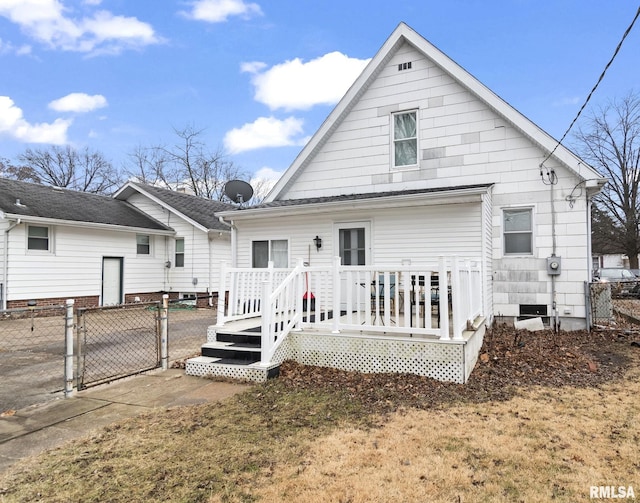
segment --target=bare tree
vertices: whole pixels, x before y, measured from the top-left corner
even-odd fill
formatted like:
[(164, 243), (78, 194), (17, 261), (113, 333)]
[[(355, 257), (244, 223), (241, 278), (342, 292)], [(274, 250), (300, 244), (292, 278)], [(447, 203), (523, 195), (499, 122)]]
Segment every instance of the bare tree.
[(102, 153), (85, 148), (79, 151), (70, 146), (61, 147), (57, 146), (52, 146), (45, 149), (28, 149), (17, 158), (23, 165), (17, 168), (14, 174), (14, 178), (81, 191), (102, 194), (109, 194), (119, 187), (122, 181), (118, 172)]
[(226, 182), (232, 179), (248, 179), (248, 175), (227, 158), (219, 148), (214, 151), (207, 149), (206, 144), (201, 140), (204, 130), (196, 128), (192, 125), (188, 125), (181, 129), (174, 129), (177, 139), (176, 144), (169, 146), (137, 147), (130, 155), (134, 165), (127, 172), (132, 177), (144, 182), (158, 185), (175, 190), (186, 186), (190, 192), (201, 197), (217, 200), (222, 200), (224, 194), (223, 190)]
[(599, 210), (608, 217), (601, 220), (614, 228), (603, 231), (611, 240), (610, 246), (621, 250), (628, 256), (631, 268), (638, 268), (638, 255), (640, 248), (640, 96), (631, 92), (621, 100), (613, 100), (606, 106), (593, 111), (585, 125), (580, 128), (576, 136), (580, 143), (582, 156), (610, 180), (603, 190), (594, 200)]
[(146, 184), (162, 186), (166, 188), (171, 188), (172, 182), (175, 178), (168, 165), (169, 163), (162, 147), (145, 147), (140, 145), (128, 154), (132, 164), (126, 170), (127, 177)]

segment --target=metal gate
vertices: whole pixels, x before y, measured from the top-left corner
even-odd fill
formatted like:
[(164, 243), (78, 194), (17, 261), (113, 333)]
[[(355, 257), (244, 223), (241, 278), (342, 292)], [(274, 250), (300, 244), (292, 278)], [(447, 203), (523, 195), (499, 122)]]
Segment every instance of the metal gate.
[(161, 363), (160, 346), (160, 302), (154, 302), (92, 308), (82, 308), (77, 310), (77, 389), (80, 390), (95, 385), (160, 367)]

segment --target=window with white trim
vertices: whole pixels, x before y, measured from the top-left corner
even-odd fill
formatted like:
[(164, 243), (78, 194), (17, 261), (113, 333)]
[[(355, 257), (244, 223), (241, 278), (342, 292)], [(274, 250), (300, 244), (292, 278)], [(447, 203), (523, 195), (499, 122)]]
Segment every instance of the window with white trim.
[(264, 268), (268, 267), (268, 262), (271, 261), (274, 263), (274, 267), (279, 268), (288, 268), (288, 240), (261, 240), (252, 242), (252, 267), (257, 268)]
[(176, 238), (175, 243), (175, 267), (184, 267), (185, 253), (185, 242), (184, 238)]
[(33, 251), (50, 251), (50, 228), (45, 226), (28, 225), (27, 249)]
[(503, 243), (505, 255), (531, 255), (533, 252), (532, 208), (515, 208), (513, 209), (503, 209)]
[(417, 110), (397, 113), (392, 114), (393, 122), (393, 167), (398, 168), (413, 166), (417, 166), (418, 162), (417, 155), (418, 155), (417, 118)]
[(137, 255), (150, 255), (151, 251), (151, 243), (150, 236), (148, 235), (136, 234), (136, 251)]

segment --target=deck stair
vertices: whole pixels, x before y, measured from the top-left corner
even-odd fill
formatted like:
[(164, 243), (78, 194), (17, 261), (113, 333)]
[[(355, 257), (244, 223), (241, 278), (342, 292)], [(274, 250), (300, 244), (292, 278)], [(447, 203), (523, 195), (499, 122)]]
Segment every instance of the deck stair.
[(278, 374), (278, 365), (266, 367), (260, 364), (261, 356), (261, 335), (259, 327), (251, 327), (246, 329), (235, 331), (212, 326), (208, 330), (206, 343), (201, 346), (201, 356), (189, 359), (186, 364), (186, 375), (229, 377), (257, 381), (263, 381)]

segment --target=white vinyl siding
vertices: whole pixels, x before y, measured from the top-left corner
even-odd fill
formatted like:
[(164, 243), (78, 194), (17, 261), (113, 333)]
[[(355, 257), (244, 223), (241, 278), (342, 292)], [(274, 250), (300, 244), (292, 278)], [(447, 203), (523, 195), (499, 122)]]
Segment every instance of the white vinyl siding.
[[(184, 254), (185, 266), (166, 269), (164, 274), (165, 288), (171, 287), (173, 291), (191, 292), (195, 290), (202, 292), (208, 290), (217, 291), (219, 283), (220, 270), (222, 261), (231, 264), (231, 246), (229, 233), (211, 233), (211, 237), (203, 228), (196, 227), (177, 214), (169, 211), (141, 194), (134, 194), (127, 200), (132, 204), (147, 214), (175, 230), (176, 235), (184, 239), (185, 247)], [(169, 239), (165, 260), (175, 261), (175, 245)], [(192, 284), (195, 278), (198, 285)]]
[[(354, 222), (369, 221), (370, 234), (367, 253), (372, 264), (401, 265), (403, 259), (409, 259), (416, 263), (432, 260), (439, 255), (452, 255), (480, 257), (482, 252), (481, 203), (469, 204), (380, 209), (349, 212)], [(288, 233), (289, 251), (289, 261), (292, 265), (299, 257), (313, 266), (329, 266), (333, 257), (339, 253), (339, 233), (334, 228), (348, 228), (360, 226), (344, 220), (344, 212), (339, 212), (314, 216), (308, 215), (279, 217), (270, 225), (266, 220), (246, 221), (236, 220), (238, 231), (238, 267), (252, 267), (251, 242), (262, 239), (266, 240), (279, 229), (286, 228)], [(316, 251), (313, 239), (317, 233), (323, 240), (321, 251)]]
[(32, 298), (90, 296), (100, 296), (101, 290), (103, 257), (122, 257), (124, 272), (124, 293), (155, 292), (164, 290), (163, 272), (165, 268), (163, 259), (146, 256), (138, 257), (132, 243), (135, 238), (134, 233), (57, 225), (55, 229), (55, 253), (25, 253), (24, 249), (27, 236), (26, 226), (21, 225), (14, 228), (9, 234), (9, 247), (8, 300), (21, 300)]

